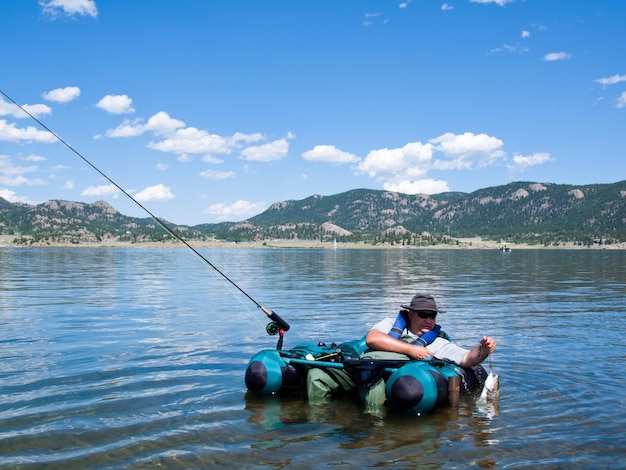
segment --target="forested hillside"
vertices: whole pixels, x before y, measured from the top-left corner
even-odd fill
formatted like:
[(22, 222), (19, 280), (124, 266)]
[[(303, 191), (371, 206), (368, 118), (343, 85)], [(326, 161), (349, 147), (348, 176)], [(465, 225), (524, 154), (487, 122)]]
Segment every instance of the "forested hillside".
[[(454, 238), (477, 237), (493, 240), (544, 245), (565, 242), (584, 244), (600, 243), (609, 244), (626, 241), (626, 180), (617, 183), (578, 186), (528, 182), (517, 182), (506, 185), (481, 189), (471, 193), (444, 193), (436, 195), (410, 195), (378, 190), (358, 189), (330, 196), (314, 195), (301, 200), (277, 202), (262, 213), (239, 223), (203, 224), (192, 227), (165, 222), (187, 240), (218, 239), (236, 241), (264, 240), (274, 238), (295, 238), (313, 240), (363, 241), (374, 244), (381, 243), (424, 245), (439, 243), (454, 243)], [(0, 198), (0, 231), (6, 235), (16, 235), (14, 242), (23, 244), (80, 243), (98, 242), (108, 239), (135, 242), (168, 240), (168, 235), (152, 218), (136, 218), (124, 216), (103, 200), (90, 204), (65, 201), (51, 201), (38, 205), (12, 203)]]

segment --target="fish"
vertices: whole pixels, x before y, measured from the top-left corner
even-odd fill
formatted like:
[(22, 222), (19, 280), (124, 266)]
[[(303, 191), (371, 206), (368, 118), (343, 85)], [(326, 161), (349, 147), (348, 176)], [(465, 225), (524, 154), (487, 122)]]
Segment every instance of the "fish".
[(499, 377), (496, 373), (494, 376), (492, 366), (490, 365), (489, 373), (485, 381), (484, 387), (478, 400), (480, 402), (485, 402), (489, 400), (493, 400), (499, 397), (500, 392)]

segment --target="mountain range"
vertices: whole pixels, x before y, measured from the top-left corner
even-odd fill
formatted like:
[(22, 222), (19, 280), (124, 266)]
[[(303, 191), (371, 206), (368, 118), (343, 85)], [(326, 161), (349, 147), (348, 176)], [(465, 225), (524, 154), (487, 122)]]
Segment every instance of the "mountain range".
[[(215, 239), (237, 241), (262, 240), (274, 238), (294, 238), (317, 240), (363, 241), (367, 243), (418, 244), (452, 243), (455, 238), (474, 237), (501, 241), (549, 244), (567, 242), (582, 244), (597, 243), (616, 243), (626, 241), (626, 180), (610, 184), (571, 185), (529, 182), (517, 182), (478, 190), (471, 193), (451, 192), (434, 195), (411, 195), (381, 190), (357, 189), (329, 196), (314, 195), (301, 200), (292, 200), (274, 203), (264, 212), (241, 222), (228, 222), (187, 226), (160, 221), (188, 240), (202, 240)], [(100, 242), (110, 239), (133, 242), (164, 241), (171, 237), (154, 219), (129, 217), (121, 214), (106, 202), (85, 203), (55, 200), (36, 205), (8, 202), (0, 197), (0, 232), (15, 237), (14, 243), (32, 245), (59, 243), (78, 244)]]

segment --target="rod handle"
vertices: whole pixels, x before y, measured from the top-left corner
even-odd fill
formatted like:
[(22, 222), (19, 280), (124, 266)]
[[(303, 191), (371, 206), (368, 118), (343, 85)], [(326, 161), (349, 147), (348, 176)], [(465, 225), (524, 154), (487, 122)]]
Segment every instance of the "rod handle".
[(260, 306), (261, 310), (273, 321), (279, 325), (282, 330), (287, 331), (290, 329), (290, 325), (284, 320), (276, 313), (273, 311), (271, 311), (262, 306)]

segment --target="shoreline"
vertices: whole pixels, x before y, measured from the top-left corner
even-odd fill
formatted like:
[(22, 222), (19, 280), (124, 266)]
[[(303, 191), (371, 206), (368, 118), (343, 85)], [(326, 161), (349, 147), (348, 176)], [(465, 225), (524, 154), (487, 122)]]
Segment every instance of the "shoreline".
[[(362, 242), (337, 243), (337, 250), (353, 249), (368, 250), (385, 249), (418, 250), (498, 250), (505, 244), (512, 251), (521, 250), (626, 250), (626, 243), (620, 243), (609, 245), (594, 245), (590, 246), (567, 243), (546, 246), (510, 243), (503, 244), (499, 242), (483, 240), (477, 237), (475, 238), (466, 238), (454, 239), (452, 244), (444, 244), (420, 246), (410, 245), (394, 245), (381, 243), (374, 245)], [(333, 242), (323, 242), (312, 240), (294, 240), (276, 239), (263, 241), (247, 242), (230, 242), (217, 240), (211, 241), (200, 241), (188, 240), (189, 245), (195, 248), (207, 248), (220, 249), (227, 248), (250, 249), (319, 249), (334, 250)], [(188, 248), (182, 243), (177, 241), (159, 242), (142, 242), (138, 243), (122, 242), (115, 239), (110, 239), (95, 243), (82, 243), (78, 244), (66, 243), (55, 243), (35, 244), (26, 246), (13, 243), (14, 236), (0, 235), (0, 248), (143, 248)]]

